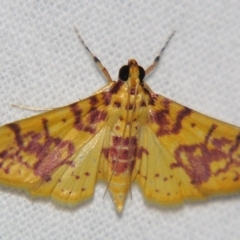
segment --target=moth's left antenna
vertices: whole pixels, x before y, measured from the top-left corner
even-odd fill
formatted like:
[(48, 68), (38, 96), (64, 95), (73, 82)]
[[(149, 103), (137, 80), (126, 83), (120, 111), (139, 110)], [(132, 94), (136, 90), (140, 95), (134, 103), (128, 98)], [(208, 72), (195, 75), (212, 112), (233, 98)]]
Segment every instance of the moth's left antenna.
[(94, 61), (98, 67), (102, 72), (107, 79), (110, 84), (113, 80), (112, 80), (110, 75), (107, 70), (102, 64), (100, 60), (92, 53), (83, 40), (80, 35), (77, 29), (78, 28), (74, 28), (74, 30), (79, 40), (85, 47), (92, 57)]

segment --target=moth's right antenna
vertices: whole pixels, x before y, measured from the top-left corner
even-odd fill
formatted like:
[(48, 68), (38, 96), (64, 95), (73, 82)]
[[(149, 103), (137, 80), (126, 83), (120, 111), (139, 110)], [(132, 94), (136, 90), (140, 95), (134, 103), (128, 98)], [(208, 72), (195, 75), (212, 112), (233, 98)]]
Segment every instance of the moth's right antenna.
[(152, 64), (152, 65), (149, 66), (145, 71), (145, 75), (146, 75), (153, 71), (156, 66), (159, 62), (162, 54), (168, 45), (170, 41), (174, 35), (176, 31), (174, 30), (170, 36), (169, 37), (164, 46), (161, 50), (160, 52), (154, 60)]

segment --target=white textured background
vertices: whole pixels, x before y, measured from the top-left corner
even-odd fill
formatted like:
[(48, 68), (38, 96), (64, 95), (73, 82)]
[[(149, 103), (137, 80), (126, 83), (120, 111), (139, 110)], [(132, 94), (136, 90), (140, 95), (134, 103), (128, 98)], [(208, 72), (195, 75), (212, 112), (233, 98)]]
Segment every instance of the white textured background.
[[(154, 91), (201, 112), (231, 123), (240, 126), (240, 1), (228, 0), (208, 1), (204, 0), (194, 1), (151, 0), (147, 1), (102, 1), (86, 0), (18, 1), (0, 0), (0, 123), (2, 124), (35, 114), (31, 112), (12, 108), (11, 103), (42, 107), (55, 107), (65, 105), (86, 97), (106, 84), (104, 79), (77, 38), (73, 30), (74, 25), (78, 28), (83, 38), (89, 47), (105, 65), (114, 79), (118, 77), (118, 69), (130, 58), (134, 57), (144, 68), (150, 64), (172, 31), (176, 29), (176, 34), (164, 55), (160, 65), (152, 75), (146, 80)], [(132, 187), (133, 199), (128, 198), (122, 216), (117, 215), (109, 195), (102, 199), (106, 185), (97, 184), (94, 199), (72, 210), (60, 207), (48, 200), (32, 200), (21, 192), (0, 186), (0, 239), (151, 239), (240, 239), (240, 195), (221, 197), (198, 203), (188, 203), (176, 209), (164, 209), (145, 202), (138, 187)]]

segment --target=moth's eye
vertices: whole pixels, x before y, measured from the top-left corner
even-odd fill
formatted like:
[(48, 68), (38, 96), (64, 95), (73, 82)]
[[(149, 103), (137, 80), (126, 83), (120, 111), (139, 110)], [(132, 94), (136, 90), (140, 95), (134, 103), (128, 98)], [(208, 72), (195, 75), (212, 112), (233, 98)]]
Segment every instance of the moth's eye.
[(129, 75), (129, 67), (130, 66), (126, 65), (122, 67), (121, 68), (119, 71), (119, 79), (123, 80), (121, 81), (126, 81), (128, 79)]
[(141, 82), (142, 82), (145, 76), (145, 71), (140, 65), (139, 68), (139, 78)]

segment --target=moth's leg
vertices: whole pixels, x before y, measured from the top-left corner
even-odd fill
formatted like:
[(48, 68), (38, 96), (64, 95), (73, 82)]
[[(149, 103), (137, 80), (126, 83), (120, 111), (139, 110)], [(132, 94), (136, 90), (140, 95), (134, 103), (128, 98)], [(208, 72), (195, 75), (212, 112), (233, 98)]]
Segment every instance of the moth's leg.
[(17, 108), (26, 110), (35, 111), (49, 111), (57, 108), (44, 108), (34, 107), (22, 105), (15, 104), (11, 104), (11, 106)]

